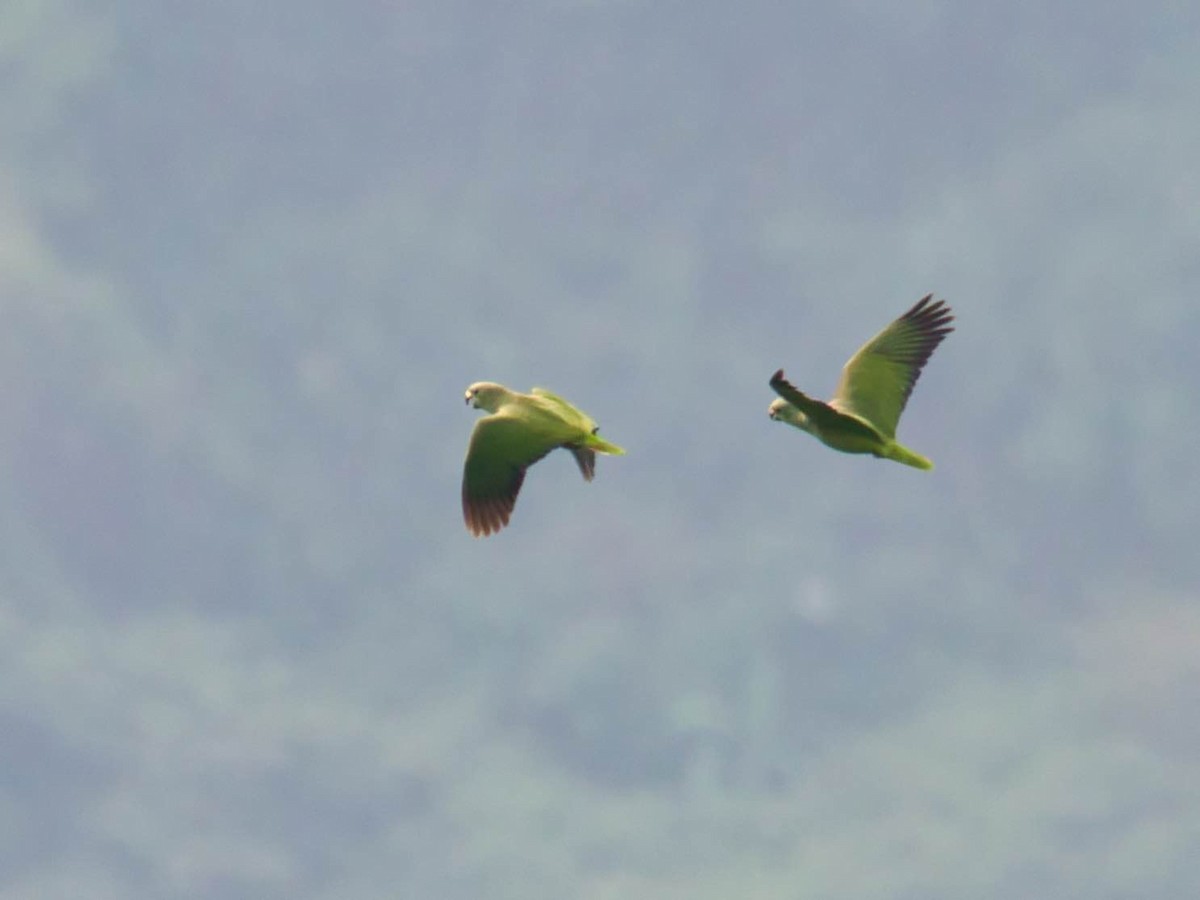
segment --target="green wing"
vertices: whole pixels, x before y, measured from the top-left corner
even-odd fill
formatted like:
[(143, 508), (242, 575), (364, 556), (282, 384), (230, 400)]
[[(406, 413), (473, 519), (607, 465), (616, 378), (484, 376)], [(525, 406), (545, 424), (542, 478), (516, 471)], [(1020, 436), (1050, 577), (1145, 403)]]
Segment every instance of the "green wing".
[[(583, 434), (595, 434), (599, 427), (590, 417), (561, 397), (543, 388), (533, 387), (529, 393), (549, 402), (569, 425), (579, 428)], [(596, 457), (595, 451), (578, 445), (567, 445), (571, 452), (585, 480), (590, 481), (594, 478)]]
[(596, 424), (590, 417), (561, 397), (545, 389), (538, 387), (532, 387), (530, 393), (549, 402), (568, 424), (577, 426), (584, 431), (590, 433), (596, 429)]
[(874, 425), (885, 438), (894, 438), (897, 424), (923, 367), (936, 347), (954, 329), (948, 325), (953, 319), (950, 308), (942, 301), (930, 302), (933, 295), (927, 295), (858, 350), (845, 365), (830, 405), (835, 409), (861, 417)]
[(500, 530), (508, 523), (525, 476), (526, 469), (559, 445), (548, 441), (519, 418), (499, 412), (478, 420), (473, 430), (464, 466), (462, 489), (462, 506), (466, 527), (476, 536), (487, 535)]
[(556, 394), (546, 389), (534, 386), (530, 391), (531, 394), (550, 400), (561, 406), (571, 410), (576, 410), (568, 401)]

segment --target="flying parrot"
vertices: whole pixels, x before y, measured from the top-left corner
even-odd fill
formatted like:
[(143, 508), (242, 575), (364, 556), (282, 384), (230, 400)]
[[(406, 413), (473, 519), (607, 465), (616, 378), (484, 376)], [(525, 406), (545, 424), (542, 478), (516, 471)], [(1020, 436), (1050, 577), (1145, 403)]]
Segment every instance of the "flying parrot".
[(926, 362), (939, 343), (952, 331), (953, 314), (945, 301), (933, 301), (928, 294), (859, 349), (844, 366), (832, 400), (827, 403), (806, 396), (785, 379), (782, 368), (773, 375), (769, 384), (780, 396), (769, 405), (769, 416), (812, 434), (829, 447), (848, 453), (868, 453), (928, 471), (934, 467), (930, 460), (895, 441), (895, 433), (899, 418)]
[(596, 453), (623, 455), (625, 450), (597, 436), (598, 427), (592, 419), (560, 397), (542, 388), (534, 387), (529, 394), (519, 393), (493, 382), (477, 382), (467, 388), (464, 401), (492, 414), (478, 420), (472, 432), (464, 465), (462, 488), (462, 508), (467, 529), (475, 536), (486, 536), (499, 531), (508, 524), (528, 467), (556, 448), (566, 448), (572, 453), (585, 480), (591, 481), (594, 476)]

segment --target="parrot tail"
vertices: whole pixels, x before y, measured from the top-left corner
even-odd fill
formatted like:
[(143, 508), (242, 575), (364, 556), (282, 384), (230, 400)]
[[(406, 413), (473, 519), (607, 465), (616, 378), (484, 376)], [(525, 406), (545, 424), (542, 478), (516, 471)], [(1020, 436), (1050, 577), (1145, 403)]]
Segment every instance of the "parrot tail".
[(932, 470), (934, 466), (931, 460), (893, 441), (884, 450), (881, 455), (886, 458), (923, 470)]
[(593, 433), (586, 438), (585, 442), (585, 446), (589, 449), (602, 453), (612, 455), (624, 455), (626, 451), (622, 448), (599, 437)]

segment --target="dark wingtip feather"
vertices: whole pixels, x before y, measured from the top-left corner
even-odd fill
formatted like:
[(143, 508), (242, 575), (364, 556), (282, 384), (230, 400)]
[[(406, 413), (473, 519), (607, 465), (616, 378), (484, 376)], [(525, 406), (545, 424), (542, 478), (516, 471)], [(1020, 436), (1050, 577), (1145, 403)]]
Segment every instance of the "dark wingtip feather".
[(950, 323), (955, 320), (952, 310), (945, 300), (932, 301), (933, 294), (927, 294), (900, 318), (913, 327), (914, 333), (897, 354), (888, 354), (898, 361), (911, 366), (910, 376), (904, 394), (905, 402), (911, 393), (923, 368), (936, 348), (946, 336), (955, 330)]
[(943, 338), (954, 330), (950, 323), (954, 321), (953, 311), (943, 299), (930, 303), (932, 294), (925, 296), (906, 313), (901, 318), (913, 326), (919, 339), (915, 348), (917, 355), (926, 358)]
[(488, 536), (501, 530), (508, 525), (524, 478), (522, 470), (504, 493), (493, 495), (472, 497), (468, 493), (464, 482), (462, 493), (462, 505), (464, 520), (468, 531), (475, 537)]
[(944, 299), (932, 302), (933, 294), (927, 294), (908, 311), (902, 317), (918, 328), (923, 335), (934, 335), (940, 338), (955, 330), (949, 324), (955, 320), (952, 311)]
[(464, 518), (468, 530), (476, 537), (486, 536), (498, 532), (508, 524), (513, 506), (506, 498), (487, 498), (482, 500), (464, 501)]

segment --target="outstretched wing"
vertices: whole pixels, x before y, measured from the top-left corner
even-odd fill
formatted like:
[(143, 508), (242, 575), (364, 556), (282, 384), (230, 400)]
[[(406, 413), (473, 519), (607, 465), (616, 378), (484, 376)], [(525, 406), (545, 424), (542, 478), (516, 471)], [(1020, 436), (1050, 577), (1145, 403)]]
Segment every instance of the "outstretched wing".
[(479, 419), (473, 430), (464, 465), (462, 488), (462, 507), (466, 526), (475, 536), (488, 535), (501, 529), (508, 523), (525, 476), (526, 469), (558, 446), (539, 435), (519, 418), (503, 414), (495, 414)]
[(926, 295), (909, 310), (860, 348), (845, 365), (831, 403), (834, 408), (866, 419), (887, 438), (894, 438), (897, 424), (923, 367), (938, 344), (952, 331), (953, 314), (944, 301), (931, 302), (933, 295)]
[(827, 431), (835, 430), (844, 417), (835, 409), (824, 402), (807, 396), (792, 385), (784, 376), (784, 370), (780, 369), (772, 377), (769, 383), (779, 396), (800, 410), (816, 426)]

